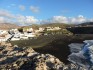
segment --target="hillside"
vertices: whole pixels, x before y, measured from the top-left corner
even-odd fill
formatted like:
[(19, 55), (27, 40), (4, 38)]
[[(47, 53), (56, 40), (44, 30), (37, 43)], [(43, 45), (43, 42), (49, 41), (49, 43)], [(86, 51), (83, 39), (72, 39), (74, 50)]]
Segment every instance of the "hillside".
[(66, 29), (74, 34), (93, 34), (93, 22), (84, 22), (86, 23), (82, 23), (76, 26), (70, 28), (66, 28)]
[(69, 24), (61, 23), (50, 23), (46, 24), (41, 24), (41, 27), (58, 27), (65, 28), (71, 26), (75, 26), (73, 24)]
[(3, 30), (1, 29), (5, 30), (13, 28), (17, 28), (21, 27), (15, 24), (5, 23), (0, 23), (0, 29)]
[(87, 22), (83, 23), (79, 24), (79, 25), (84, 26), (93, 26), (93, 22)]
[(74, 26), (74, 24), (70, 24), (60, 23), (50, 23), (46, 24), (33, 24), (29, 26), (22, 26), (25, 27), (31, 27), (35, 29), (38, 29), (40, 27), (46, 28), (47, 27), (57, 27), (64, 28), (72, 26)]

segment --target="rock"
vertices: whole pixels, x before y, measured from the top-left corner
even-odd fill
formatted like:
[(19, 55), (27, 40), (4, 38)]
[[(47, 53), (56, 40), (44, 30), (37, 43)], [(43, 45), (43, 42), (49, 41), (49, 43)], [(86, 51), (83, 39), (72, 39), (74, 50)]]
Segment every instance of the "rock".
[(1, 70), (3, 69), (6, 70), (6, 69), (10, 70), (8, 69), (13, 70), (48, 70), (52, 69), (57, 70), (62, 70), (64, 66), (64, 64), (58, 59), (52, 55), (48, 54), (41, 54), (37, 52), (34, 51), (31, 47), (29, 48), (23, 48), (19, 47), (16, 45), (12, 46), (4, 45), (4, 42), (3, 45), (0, 46), (1, 49), (0, 56), (1, 54), (0, 58), (1, 56), (0, 61), (0, 68)]
[(50, 69), (57, 70), (62, 70), (64, 65), (60, 60), (53, 56), (49, 54), (39, 54), (41, 55), (36, 55), (38, 56), (34, 57), (32, 61), (33, 62), (32, 66), (33, 65), (32, 67), (36, 70), (40, 69), (41, 70), (52, 70)]
[(31, 57), (38, 54), (39, 53), (36, 52), (32, 53), (28, 53), (27, 57)]
[[(42, 54), (35, 51), (30, 47), (26, 48), (18, 47), (17, 45), (11, 46), (5, 46), (4, 44), (0, 46), (0, 70), (77, 70), (79, 66), (75, 64), (71, 63), (67, 65), (66, 65), (57, 58), (55, 56), (48, 54)], [(82, 67), (79, 68), (80, 70), (84, 70), (84, 68)]]

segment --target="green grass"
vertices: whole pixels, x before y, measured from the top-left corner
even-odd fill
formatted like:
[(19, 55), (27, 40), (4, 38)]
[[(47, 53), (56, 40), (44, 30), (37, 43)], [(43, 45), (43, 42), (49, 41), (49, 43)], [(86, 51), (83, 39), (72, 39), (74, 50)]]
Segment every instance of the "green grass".
[(42, 36), (35, 38), (26, 40), (12, 41), (11, 42), (14, 46), (15, 44), (19, 46), (20, 47), (28, 47), (37, 48), (42, 47), (55, 40), (58, 39), (60, 39), (61, 38), (65, 35), (58, 34), (54, 35)]

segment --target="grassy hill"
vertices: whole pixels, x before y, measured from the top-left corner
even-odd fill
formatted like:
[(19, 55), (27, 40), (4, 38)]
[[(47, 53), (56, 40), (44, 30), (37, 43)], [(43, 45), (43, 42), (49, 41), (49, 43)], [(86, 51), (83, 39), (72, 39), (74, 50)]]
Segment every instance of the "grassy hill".
[(31, 27), (35, 29), (38, 29), (40, 27), (45, 27), (43, 28), (48, 27), (56, 27), (65, 28), (70, 26), (74, 26), (74, 24), (70, 24), (60, 23), (48, 23), (46, 24), (33, 24), (29, 26), (23, 26), (26, 27)]
[(59, 27), (64, 28), (70, 26), (69, 24), (59, 23), (50, 23), (46, 24), (42, 24), (41, 27)]

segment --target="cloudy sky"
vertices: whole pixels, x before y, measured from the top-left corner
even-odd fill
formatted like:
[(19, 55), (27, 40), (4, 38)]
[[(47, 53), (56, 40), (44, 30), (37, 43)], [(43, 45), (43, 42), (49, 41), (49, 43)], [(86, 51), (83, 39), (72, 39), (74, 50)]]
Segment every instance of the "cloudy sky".
[(39, 23), (37, 24), (44, 23), (80, 23), (89, 21), (93, 21), (93, 0), (0, 0), (0, 23), (13, 23), (21, 25), (26, 25), (24, 24), (30, 25), (28, 24)]

